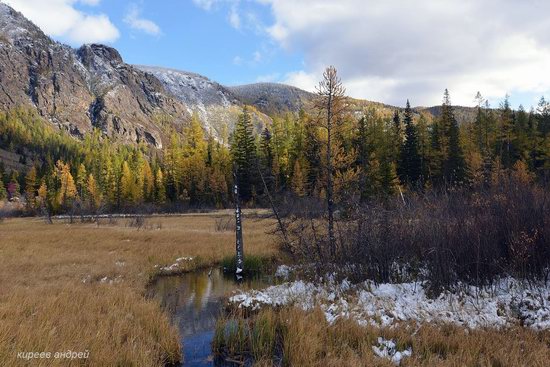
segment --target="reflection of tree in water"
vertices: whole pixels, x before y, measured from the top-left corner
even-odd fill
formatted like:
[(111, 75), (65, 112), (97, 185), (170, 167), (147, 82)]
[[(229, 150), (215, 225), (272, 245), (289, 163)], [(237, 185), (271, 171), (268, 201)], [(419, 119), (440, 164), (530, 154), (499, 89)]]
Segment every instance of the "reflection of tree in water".
[[(220, 300), (229, 293), (240, 288), (250, 286), (246, 283), (236, 284), (232, 278), (225, 277), (221, 269), (212, 269), (209, 277), (208, 271), (194, 272), (178, 276), (165, 277), (158, 279), (151, 290), (155, 297), (161, 301), (161, 305), (172, 317), (172, 321), (179, 326), (180, 334), (184, 336), (203, 331), (214, 329), (216, 320), (220, 313), (221, 307)], [(263, 288), (267, 283), (255, 279), (251, 284), (256, 288)]]
[(213, 278), (206, 276), (201, 272), (190, 278), (189, 291), (194, 293), (194, 302), (195, 310), (198, 311), (202, 310), (205, 306), (210, 296), (210, 290), (211, 292)]
[(236, 289), (247, 289), (251, 287), (255, 289), (262, 289), (270, 283), (263, 279), (247, 279), (242, 283), (237, 284), (232, 278), (225, 277), (221, 269), (213, 269), (209, 275), (209, 270), (189, 273), (179, 276), (160, 277), (149, 289), (149, 294), (158, 300), (171, 317), (173, 323), (177, 325), (184, 345), (184, 359), (188, 362), (206, 358), (210, 355), (210, 345), (214, 332), (216, 320), (221, 311), (221, 299)]

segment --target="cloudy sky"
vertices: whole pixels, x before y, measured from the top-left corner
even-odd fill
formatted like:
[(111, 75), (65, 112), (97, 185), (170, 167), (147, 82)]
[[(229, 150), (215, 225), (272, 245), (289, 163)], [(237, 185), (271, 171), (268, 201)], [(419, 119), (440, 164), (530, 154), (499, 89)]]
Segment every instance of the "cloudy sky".
[(529, 108), (543, 95), (550, 96), (550, 1), (546, 0), (304, 0), (1, 0), (13, 6), (41, 27), (51, 37), (76, 47), (82, 43), (99, 42), (115, 45), (128, 63), (166, 66), (200, 73), (222, 83), (231, 85), (259, 81), (285, 82), (312, 91), (326, 66), (332, 64), (337, 67), (350, 96), (400, 105), (409, 97), (413, 105), (432, 105), (440, 103), (443, 89), (448, 87), (454, 104), (473, 105), (473, 97), (478, 90), (495, 106), (508, 93), (514, 106), (521, 104)]

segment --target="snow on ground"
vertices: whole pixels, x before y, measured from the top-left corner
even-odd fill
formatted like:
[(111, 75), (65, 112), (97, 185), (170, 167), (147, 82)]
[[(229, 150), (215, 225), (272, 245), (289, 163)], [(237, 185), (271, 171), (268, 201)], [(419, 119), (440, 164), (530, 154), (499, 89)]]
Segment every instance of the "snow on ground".
[(168, 266), (165, 266), (155, 265), (155, 268), (159, 268), (159, 272), (164, 275), (176, 274), (180, 272), (181, 272), (183, 263), (193, 261), (193, 257), (180, 257), (175, 260), (175, 263), (172, 264)]
[(412, 356), (412, 349), (410, 348), (400, 351), (397, 348), (395, 341), (385, 339), (381, 337), (378, 337), (378, 346), (372, 346), (373, 352), (379, 357), (388, 359), (396, 365), (400, 365), (403, 358)]
[(458, 287), (462, 291), (442, 293), (438, 298), (432, 299), (427, 296), (424, 283), (376, 284), (368, 282), (353, 285), (346, 280), (337, 284), (329, 277), (327, 282), (320, 284), (299, 280), (269, 287), (263, 290), (253, 290), (234, 294), (228, 301), (244, 308), (258, 309), (264, 306), (296, 305), (307, 311), (318, 306), (324, 311), (327, 321), (331, 323), (340, 318), (351, 318), (363, 325), (389, 326), (400, 321), (437, 322), (446, 322), (473, 328), (488, 326), (493, 327), (501, 327), (519, 324), (536, 329), (550, 329), (550, 288), (544, 284), (528, 285), (511, 278), (503, 279), (498, 285), (488, 289), (482, 289), (471, 286)]
[(286, 265), (282, 264), (284, 265), (279, 265), (275, 273), (275, 276), (279, 278), (288, 279), (293, 269), (291, 266)]

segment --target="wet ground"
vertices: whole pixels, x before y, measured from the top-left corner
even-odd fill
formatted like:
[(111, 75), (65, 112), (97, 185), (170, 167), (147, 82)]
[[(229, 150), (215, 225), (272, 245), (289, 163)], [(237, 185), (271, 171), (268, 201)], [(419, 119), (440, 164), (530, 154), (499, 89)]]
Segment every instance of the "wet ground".
[(221, 366), (219, 362), (215, 363), (211, 348), (211, 344), (214, 334), (217, 318), (221, 315), (224, 297), (239, 289), (261, 289), (273, 283), (269, 277), (257, 277), (236, 282), (233, 276), (225, 275), (221, 269), (213, 268), (176, 276), (160, 277), (149, 287), (149, 295), (159, 300), (163, 308), (169, 313), (171, 320), (179, 328), (184, 359), (183, 366)]

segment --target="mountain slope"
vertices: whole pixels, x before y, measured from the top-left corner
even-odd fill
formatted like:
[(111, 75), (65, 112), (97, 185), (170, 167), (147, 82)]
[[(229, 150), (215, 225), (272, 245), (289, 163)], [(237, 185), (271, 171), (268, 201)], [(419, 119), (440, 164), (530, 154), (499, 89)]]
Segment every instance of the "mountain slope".
[[(82, 137), (96, 127), (115, 140), (126, 143), (144, 142), (159, 149), (166, 138), (166, 129), (180, 126), (189, 116), (184, 104), (171, 96), (157, 79), (148, 74), (125, 63), (115, 49), (101, 45), (85, 45), (77, 50), (53, 41), (21, 14), (0, 2), (0, 108), (4, 110), (21, 106), (35, 108), (39, 114), (60, 128), (69, 131), (73, 136)], [(158, 121), (165, 122), (163, 127)]]
[[(143, 143), (160, 149), (172, 131), (181, 131), (184, 124), (195, 111), (203, 123), (206, 131), (213, 133), (218, 140), (225, 142), (245, 104), (252, 106), (252, 115), (257, 133), (272, 120), (268, 117), (310, 108), (315, 94), (288, 85), (273, 83), (263, 83), (226, 87), (198, 74), (159, 67), (127, 65), (116, 49), (102, 45), (85, 45), (76, 50), (52, 40), (21, 14), (0, 2), (0, 111), (21, 107), (34, 109), (43, 117), (60, 129), (80, 138), (96, 128), (119, 143)], [(367, 108), (375, 108), (385, 115), (392, 114), (395, 107), (369, 101), (349, 98), (351, 111), (358, 116)], [(472, 118), (474, 109), (456, 107), (457, 119), (461, 122)], [(416, 107), (417, 112), (426, 112), (434, 116), (438, 115), (439, 107)]]
[(255, 106), (261, 111), (267, 114), (272, 115), (284, 113), (288, 111), (296, 112), (305, 107), (312, 101), (315, 96), (314, 94), (292, 86), (276, 83), (255, 83), (241, 86), (227, 87), (231, 92), (244, 103)]
[[(476, 117), (477, 111), (477, 107), (453, 106), (454, 115), (458, 123), (462, 124), (469, 121), (474, 121)], [(434, 106), (432, 107), (417, 107), (416, 110), (423, 112), (428, 113), (434, 117), (440, 117), (442, 109), (441, 106)]]
[[(169, 91), (179, 100), (187, 106), (187, 111), (191, 114), (196, 112), (207, 131), (211, 131), (218, 140), (224, 140), (228, 132), (232, 130), (234, 125), (242, 111), (243, 105), (254, 106), (233, 93), (231, 89), (211, 80), (204, 76), (194, 73), (166, 68), (150, 66), (136, 65), (135, 67), (156, 77), (164, 86)], [(270, 118), (263, 113), (252, 110), (252, 119), (258, 133), (267, 124), (271, 122)]]

